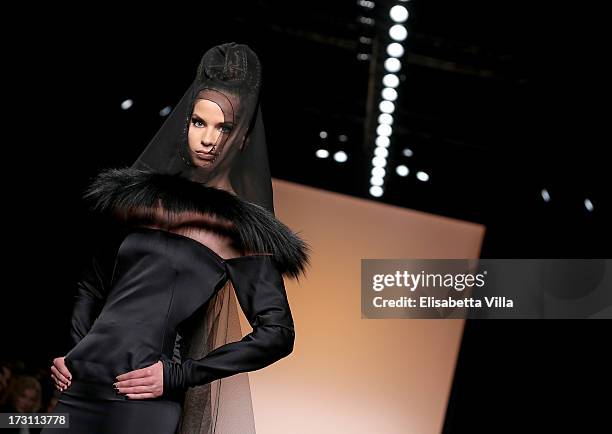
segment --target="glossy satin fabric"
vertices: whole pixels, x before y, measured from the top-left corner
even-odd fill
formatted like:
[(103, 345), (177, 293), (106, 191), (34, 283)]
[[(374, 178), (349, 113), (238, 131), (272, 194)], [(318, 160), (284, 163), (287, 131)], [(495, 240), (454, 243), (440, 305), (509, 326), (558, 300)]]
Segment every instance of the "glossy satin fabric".
[(40, 434), (146, 434), (166, 434), (175, 432), (181, 412), (181, 404), (173, 401), (157, 401), (145, 400), (122, 402), (76, 397), (63, 393), (52, 413), (67, 413), (69, 417), (69, 428), (44, 428)]
[[(73, 383), (91, 382), (91, 395), (106, 399), (121, 400), (112, 387), (117, 375), (151, 365), (163, 358), (171, 359), (178, 325), (211, 297), (214, 291), (219, 288), (226, 274), (223, 266), (205, 246), (189, 238), (163, 231), (142, 228), (128, 234), (119, 249), (110, 289), (101, 312), (86, 335), (66, 356), (66, 363), (73, 376)], [(84, 395), (78, 383), (69, 393)]]
[[(116, 401), (137, 411), (143, 407), (132, 407), (133, 401), (115, 392), (113, 384), (117, 375), (154, 364), (160, 359), (164, 364), (164, 395), (150, 400), (165, 405), (172, 419), (176, 402), (180, 404), (187, 387), (203, 384), (238, 373), (262, 368), (289, 354), (293, 350), (294, 328), (282, 277), (269, 255), (254, 255), (224, 260), (203, 244), (185, 236), (158, 229), (135, 228), (126, 235), (118, 250), (110, 288), (100, 314), (86, 334), (66, 356), (66, 365), (73, 375), (72, 385), (62, 393), (63, 402), (77, 408), (79, 399), (83, 400), (83, 411), (88, 411), (94, 401), (101, 405)], [(222, 287), (229, 278), (232, 282), (240, 305), (253, 328), (252, 332), (239, 341), (227, 344), (215, 349), (201, 359), (184, 359), (180, 362), (172, 361), (177, 333), (190, 317)], [(91, 306), (84, 302), (81, 309), (76, 305), (73, 315), (73, 327), (84, 328), (91, 319)], [(79, 291), (89, 291), (94, 288), (90, 285), (82, 285)]]

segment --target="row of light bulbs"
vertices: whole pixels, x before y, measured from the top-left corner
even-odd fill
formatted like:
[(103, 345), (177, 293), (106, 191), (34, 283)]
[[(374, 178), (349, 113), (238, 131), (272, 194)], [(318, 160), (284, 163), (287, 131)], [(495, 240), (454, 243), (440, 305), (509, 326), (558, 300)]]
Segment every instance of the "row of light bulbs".
[[(390, 138), (393, 131), (393, 114), (395, 110), (395, 102), (398, 97), (397, 89), (400, 83), (397, 73), (401, 70), (401, 63), (399, 59), (404, 55), (405, 51), (402, 43), (407, 37), (408, 33), (406, 28), (403, 24), (408, 20), (409, 12), (403, 5), (397, 4), (390, 8), (389, 14), (393, 23), (389, 29), (389, 36), (393, 41), (387, 47), (386, 52), (388, 56), (383, 63), (386, 72), (382, 80), (383, 88), (381, 94), (381, 100), (378, 107), (380, 112), (377, 121), (374, 155), (372, 159), (372, 164), (369, 193), (375, 197), (381, 197), (384, 191), (384, 181), (386, 173), (387, 158), (389, 154)], [(396, 172), (400, 177), (409, 175), (409, 169), (405, 165), (401, 165), (396, 168)], [(422, 171), (417, 174), (417, 179), (425, 181), (430, 177)]]

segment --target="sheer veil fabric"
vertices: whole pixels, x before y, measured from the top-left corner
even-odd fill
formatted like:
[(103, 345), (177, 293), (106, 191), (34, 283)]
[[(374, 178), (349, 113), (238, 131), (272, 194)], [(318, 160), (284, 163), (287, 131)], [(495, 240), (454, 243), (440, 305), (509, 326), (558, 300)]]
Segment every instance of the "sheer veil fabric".
[[(131, 167), (139, 169), (184, 176), (195, 182), (206, 184), (217, 176), (229, 175), (233, 191), (242, 199), (258, 205), (274, 213), (272, 189), (263, 121), (259, 101), (261, 81), (261, 66), (256, 54), (246, 45), (227, 43), (209, 49), (201, 59), (195, 79), (154, 137)], [(186, 393), (178, 432), (182, 434), (203, 434), (256, 433), (248, 373), (241, 373), (203, 385), (189, 388)], [(200, 358), (222, 345), (239, 340), (246, 334), (241, 330), (237, 301), (231, 280), (188, 321), (181, 333), (180, 352), (175, 351), (176, 357)], [(210, 99), (223, 110), (225, 121), (233, 124), (231, 131), (220, 133), (214, 148), (220, 154), (215, 164), (205, 167), (195, 166), (189, 157), (188, 132), (194, 105), (199, 98)]]

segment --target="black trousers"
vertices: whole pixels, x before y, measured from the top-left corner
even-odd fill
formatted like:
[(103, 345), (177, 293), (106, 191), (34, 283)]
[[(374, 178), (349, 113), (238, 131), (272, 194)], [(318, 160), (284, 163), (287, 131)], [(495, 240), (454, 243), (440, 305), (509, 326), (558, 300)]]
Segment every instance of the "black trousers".
[(69, 428), (44, 428), (40, 434), (140, 434), (174, 434), (177, 428), (181, 411), (181, 404), (171, 400), (137, 400), (115, 401), (77, 397), (63, 393), (52, 413), (69, 413)]

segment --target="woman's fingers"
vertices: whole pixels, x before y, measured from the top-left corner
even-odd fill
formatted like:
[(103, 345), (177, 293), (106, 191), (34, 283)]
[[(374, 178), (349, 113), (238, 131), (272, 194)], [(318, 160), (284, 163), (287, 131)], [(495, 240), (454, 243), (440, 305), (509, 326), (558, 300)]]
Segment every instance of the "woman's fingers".
[(132, 379), (147, 377), (151, 376), (153, 374), (153, 370), (150, 366), (145, 368), (137, 369), (117, 376), (116, 379), (120, 382), (125, 380)]
[(70, 372), (67, 368), (65, 364), (64, 357), (58, 357), (53, 360), (53, 364), (50, 368), (52, 377), (58, 390), (63, 391), (71, 385), (72, 376)]
[(55, 386), (58, 390), (62, 391), (65, 390), (69, 385), (68, 383), (68, 386), (66, 384), (59, 380), (55, 374), (51, 374), (53, 381), (54, 379)]
[(139, 369), (117, 376), (118, 381), (114, 384), (119, 393), (124, 393), (129, 399), (142, 399), (160, 397), (163, 393), (163, 365), (160, 360), (154, 364), (147, 367)]
[(71, 384), (70, 380), (63, 375), (55, 366), (51, 366), (51, 374), (55, 376), (54, 378), (62, 384), (66, 386), (68, 386)]
[(114, 386), (117, 387), (122, 388), (134, 386), (149, 386), (155, 384), (155, 380), (153, 376), (149, 376), (147, 377), (137, 378), (120, 381), (114, 383)]
[(53, 363), (54, 365), (64, 377), (71, 380), (72, 377), (70, 372), (66, 366), (65, 363), (64, 357), (59, 357), (55, 359), (54, 359)]

